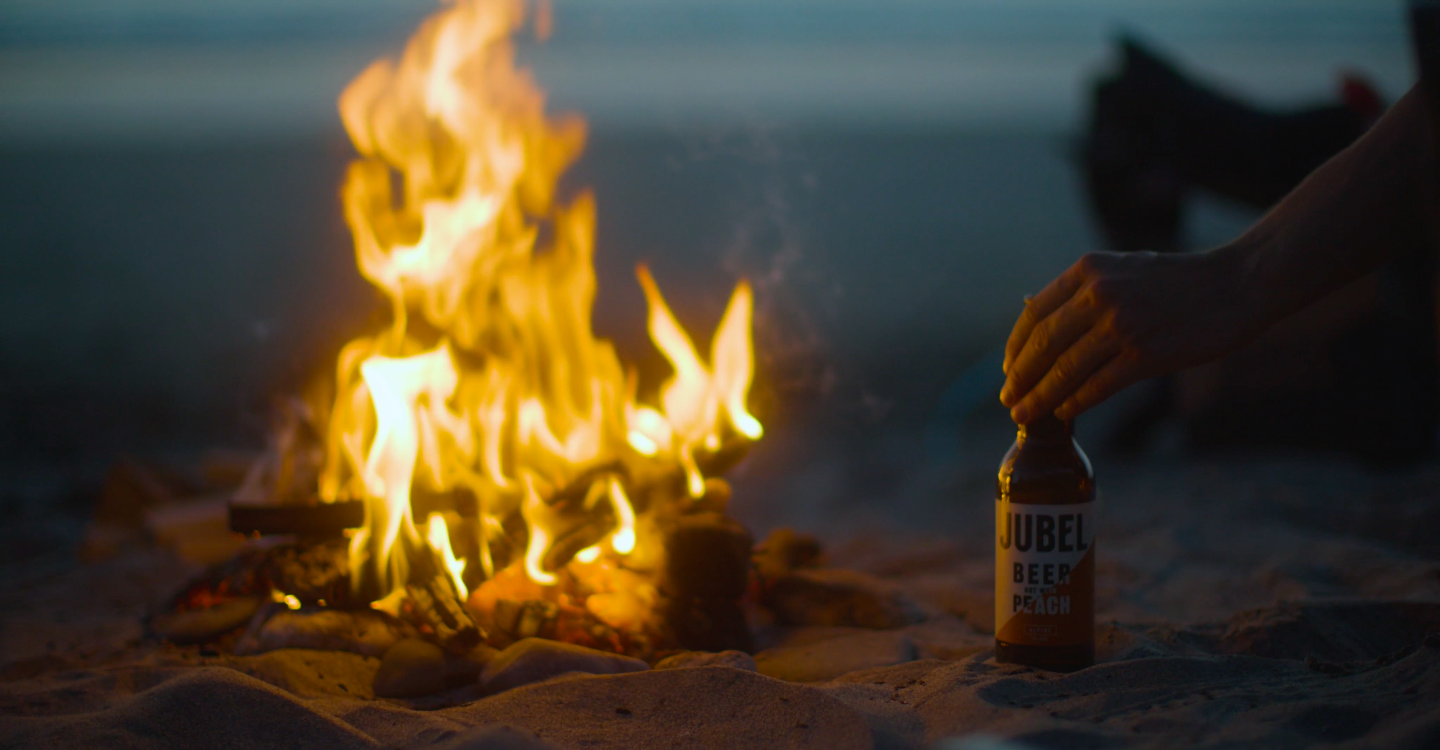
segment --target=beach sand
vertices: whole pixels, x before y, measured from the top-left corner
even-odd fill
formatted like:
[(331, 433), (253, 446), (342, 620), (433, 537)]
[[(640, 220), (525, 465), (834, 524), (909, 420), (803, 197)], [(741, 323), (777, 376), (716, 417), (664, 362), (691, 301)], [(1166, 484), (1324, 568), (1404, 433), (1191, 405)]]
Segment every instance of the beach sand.
[(65, 548), (19, 556), (17, 539), (44, 533), (14, 525), (5, 535), (11, 553), (0, 582), (4, 610), (0, 644), (0, 747), (180, 747), (711, 748), (924, 748), (950, 737), (985, 734), (1036, 747), (1435, 747), (1440, 741), (1440, 565), (1435, 560), (1440, 510), (1433, 498), (1440, 468), (1427, 467), (1396, 475), (1373, 475), (1339, 462), (1310, 459), (1210, 462), (1191, 459), (1108, 466), (1101, 485), (1104, 517), (1099, 560), (1098, 664), (1068, 676), (994, 663), (991, 650), (991, 555), (984, 488), (961, 483), (954, 492), (969, 499), (924, 532), (877, 525), (867, 534), (829, 540), (830, 564), (866, 573), (894, 587), (925, 613), (924, 621), (891, 632), (827, 627), (762, 632), (761, 673), (717, 665), (606, 676), (570, 675), (488, 696), (475, 685), (414, 701), (375, 699), (369, 690), (378, 659), (341, 652), (283, 650), (247, 657), (147, 640), (141, 623), (146, 609), (197, 570), (163, 549), (137, 547), (100, 563), (77, 563)]

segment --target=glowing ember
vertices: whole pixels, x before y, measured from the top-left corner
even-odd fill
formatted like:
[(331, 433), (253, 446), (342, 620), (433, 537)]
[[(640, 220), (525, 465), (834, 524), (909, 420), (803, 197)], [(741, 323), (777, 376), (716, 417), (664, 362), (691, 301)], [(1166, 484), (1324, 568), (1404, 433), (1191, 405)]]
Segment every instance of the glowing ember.
[[(524, 20), (525, 5), (511, 0), (459, 0), (425, 22), (398, 61), (378, 60), (352, 82), (339, 99), (344, 124), (360, 156), (350, 167), (341, 195), (360, 270), (391, 302), (393, 322), (383, 330), (350, 342), (339, 356), (319, 491), (322, 501), (363, 498), (367, 522), (350, 543), (351, 579), (357, 594), (389, 608), (402, 595), (416, 554), (434, 552), (473, 611), (489, 617), (501, 601), (544, 601), (589, 614), (617, 630), (640, 630), (656, 597), (652, 573), (661, 554), (655, 518), (707, 491), (702, 466), (729, 442), (759, 439), (763, 427), (745, 408), (753, 371), (750, 286), (740, 281), (716, 332), (707, 364), (669, 311), (652, 276), (642, 267), (637, 272), (649, 306), (649, 334), (675, 370), (652, 406), (638, 403), (635, 376), (623, 369), (610, 343), (592, 336), (594, 201), (587, 192), (566, 205), (554, 202), (555, 182), (583, 148), (584, 121), (546, 118), (542, 94), (525, 71), (515, 69), (510, 38)], [(460, 495), (474, 497), (478, 519), (431, 514), (422, 535), (413, 518), (412, 499)]]

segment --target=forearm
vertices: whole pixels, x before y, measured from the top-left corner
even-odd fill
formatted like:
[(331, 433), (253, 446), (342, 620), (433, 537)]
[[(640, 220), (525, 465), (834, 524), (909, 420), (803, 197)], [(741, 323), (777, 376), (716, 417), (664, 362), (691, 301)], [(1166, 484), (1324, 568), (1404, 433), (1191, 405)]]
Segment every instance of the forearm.
[(1243, 236), (1216, 251), (1217, 259), (1234, 267), (1249, 320), (1256, 333), (1378, 267), (1407, 249), (1417, 248), (1424, 238), (1424, 216), (1435, 165), (1430, 132), (1430, 116), (1418, 84), (1388, 111), (1367, 134), (1315, 171)]
[(1416, 86), (1362, 138), (1315, 171), (1238, 240), (1201, 254), (1103, 253), (1087, 255), (1030, 299), (1010, 335), (1004, 367), (1008, 378), (1000, 398), (1020, 424), (1052, 410), (1062, 419), (1070, 419), (1136, 381), (1213, 360), (1245, 345), (1271, 325), (1408, 250), (1420, 250), (1436, 199), (1432, 189), (1437, 168), (1431, 145), (1430, 118), (1422, 92)]

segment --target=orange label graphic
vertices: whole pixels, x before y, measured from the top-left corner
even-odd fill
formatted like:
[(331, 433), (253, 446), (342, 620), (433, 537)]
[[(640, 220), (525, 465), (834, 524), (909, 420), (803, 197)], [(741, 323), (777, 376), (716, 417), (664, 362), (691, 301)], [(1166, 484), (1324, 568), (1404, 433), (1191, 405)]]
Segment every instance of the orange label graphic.
[(1003, 500), (996, 503), (996, 566), (995, 609), (996, 637), (1011, 644), (1045, 646), (1066, 646), (1090, 643), (1093, 639), (1094, 615), (1094, 564), (1097, 503), (1054, 505), (1008, 503)]

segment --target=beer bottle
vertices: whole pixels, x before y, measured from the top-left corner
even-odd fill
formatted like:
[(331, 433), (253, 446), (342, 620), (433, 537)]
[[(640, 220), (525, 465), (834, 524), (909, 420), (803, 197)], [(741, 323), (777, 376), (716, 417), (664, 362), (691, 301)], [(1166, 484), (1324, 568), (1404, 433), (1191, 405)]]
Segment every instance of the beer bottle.
[(1094, 580), (1097, 524), (1094, 474), (1089, 460), (1073, 438), (1073, 424), (1048, 414), (1027, 425), (1019, 426), (1017, 439), (1004, 458), (998, 473), (996, 513), (995, 660), (1055, 671), (1072, 671), (1089, 666), (1094, 660)]

